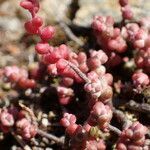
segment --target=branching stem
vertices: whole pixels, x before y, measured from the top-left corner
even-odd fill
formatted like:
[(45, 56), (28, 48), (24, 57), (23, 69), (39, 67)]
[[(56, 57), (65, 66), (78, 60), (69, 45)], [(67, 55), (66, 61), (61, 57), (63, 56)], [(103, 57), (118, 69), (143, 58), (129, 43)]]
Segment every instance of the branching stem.
[(47, 133), (39, 129), (37, 131), (38, 134), (51, 140), (57, 143), (58, 144), (63, 145), (64, 143), (64, 141), (60, 138), (56, 137), (56, 136), (49, 133)]

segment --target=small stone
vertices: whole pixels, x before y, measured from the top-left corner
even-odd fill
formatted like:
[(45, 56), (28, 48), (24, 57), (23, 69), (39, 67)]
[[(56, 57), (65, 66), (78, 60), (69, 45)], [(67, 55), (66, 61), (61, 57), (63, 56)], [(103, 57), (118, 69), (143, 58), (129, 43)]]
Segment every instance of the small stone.
[(9, 83), (4, 83), (2, 86), (3, 89), (7, 91), (11, 89), (11, 84)]
[(0, 133), (0, 141), (1, 141), (4, 139), (4, 135), (1, 131)]
[(32, 94), (32, 90), (31, 89), (27, 89), (25, 92), (26, 97), (27, 96), (30, 96)]
[[(61, 3), (60, 0), (44, 0), (40, 2), (41, 8), (39, 12), (39, 15), (46, 20), (46, 22), (50, 23), (58, 21), (55, 19), (58, 19), (59, 16), (59, 19), (65, 19), (65, 17), (66, 17), (69, 6), (70, 5), (72, 0), (61, 0)], [(47, 17), (48, 16), (50, 17)]]
[(43, 127), (47, 127), (49, 123), (49, 122), (47, 118), (43, 118), (41, 122), (41, 123)]
[[(118, 2), (118, 0), (79, 0), (79, 8), (80, 8), (77, 12), (74, 21), (75, 24), (80, 26), (89, 27), (91, 24), (93, 17), (97, 15), (109, 16), (113, 16), (116, 22), (122, 21), (121, 20), (122, 18), (120, 10), (120, 6)], [(136, 20), (138, 20), (141, 18), (148, 16), (150, 16), (150, 10), (149, 12), (150, 4), (149, 0), (130, 0), (129, 3), (130, 5), (131, 3), (131, 8), (133, 12), (135, 21)]]
[(42, 116), (43, 118), (47, 118), (49, 116), (47, 114), (43, 113)]
[(44, 150), (54, 150), (51, 148), (47, 148)]
[(54, 118), (56, 116), (53, 111), (50, 111), (48, 116), (50, 120), (51, 119)]

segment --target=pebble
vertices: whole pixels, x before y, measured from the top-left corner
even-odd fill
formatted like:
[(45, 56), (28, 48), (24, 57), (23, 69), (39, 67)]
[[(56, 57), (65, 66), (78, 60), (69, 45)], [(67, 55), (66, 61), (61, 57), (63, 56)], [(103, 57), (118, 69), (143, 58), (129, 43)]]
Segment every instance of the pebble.
[[(108, 15), (113, 16), (116, 22), (117, 22), (121, 21), (122, 17), (121, 18), (120, 5), (118, 4), (118, 0), (79, 0), (79, 8), (76, 14), (74, 21), (73, 21), (76, 25), (85, 27), (89, 27), (91, 24), (93, 17), (97, 15), (101, 15), (108, 16)], [(138, 20), (143, 17), (150, 16), (150, 1), (148, 0), (130, 0), (129, 2), (131, 5), (132, 10), (134, 14), (134, 19), (137, 20)]]

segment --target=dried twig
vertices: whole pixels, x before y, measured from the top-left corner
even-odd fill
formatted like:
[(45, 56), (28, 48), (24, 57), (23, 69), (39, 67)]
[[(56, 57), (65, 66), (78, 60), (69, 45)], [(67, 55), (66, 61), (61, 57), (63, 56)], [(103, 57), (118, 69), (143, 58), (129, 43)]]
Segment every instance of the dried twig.
[(24, 150), (32, 150), (22, 139), (22, 138), (17, 135), (12, 131), (11, 133), (16, 140)]
[(149, 114), (150, 112), (150, 105), (145, 103), (140, 104), (134, 101), (135, 100), (130, 100), (126, 105), (126, 107), (132, 110), (140, 112), (147, 113)]
[(58, 144), (63, 145), (64, 143), (64, 141), (60, 138), (56, 137), (56, 136), (49, 133), (47, 133), (39, 129), (37, 130), (38, 134), (51, 140), (57, 143)]
[[(47, 138), (57, 143), (58, 144), (63, 145), (64, 143), (64, 141), (62, 139), (55, 136), (49, 133), (47, 133), (39, 129), (37, 129), (37, 133), (42, 136)], [(36, 122), (36, 118), (32, 110), (24, 105), (20, 103), (19, 102), (20, 107), (29, 113), (31, 117), (34, 122), (35, 124)]]
[(117, 128), (109, 124), (108, 129), (109, 127), (109, 130), (117, 134), (118, 135), (122, 134), (121, 133), (121, 131)]
[(67, 61), (68, 65), (82, 78), (86, 83), (90, 83), (91, 82), (87, 77), (77, 66), (72, 63)]
[(83, 46), (84, 44), (77, 36), (76, 37), (66, 23), (60, 20), (58, 22), (60, 26), (65, 32), (68, 37), (73, 41), (77, 43), (79, 46)]
[(37, 118), (36, 120), (36, 117), (31, 109), (24, 105), (25, 104), (19, 103), (19, 106), (24, 110), (29, 113), (29, 114), (31, 117), (33, 122), (36, 122)]
[(118, 109), (113, 108), (113, 112), (114, 116), (118, 119), (117, 120), (123, 124), (123, 129), (127, 128), (131, 123), (131, 121), (127, 119), (127, 117), (125, 115), (121, 110), (116, 110)]

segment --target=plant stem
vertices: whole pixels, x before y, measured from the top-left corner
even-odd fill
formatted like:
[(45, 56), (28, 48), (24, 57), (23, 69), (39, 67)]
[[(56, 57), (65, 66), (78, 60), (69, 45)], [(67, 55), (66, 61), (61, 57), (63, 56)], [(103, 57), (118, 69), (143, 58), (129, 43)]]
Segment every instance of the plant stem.
[(37, 130), (38, 134), (51, 140), (57, 143), (58, 144), (63, 145), (64, 143), (64, 141), (60, 138), (56, 137), (56, 136), (49, 133), (47, 133), (39, 129)]
[(117, 134), (118, 135), (122, 134), (121, 133), (121, 131), (117, 128), (111, 125), (107, 126), (109, 127), (109, 130)]
[(20, 137), (13, 132), (10, 133), (13, 135), (13, 136), (23, 149), (24, 150), (32, 150)]
[(118, 110), (113, 107), (113, 112), (114, 116), (118, 119), (117, 120), (123, 124), (123, 129), (124, 129), (130, 125), (131, 123), (131, 121), (127, 119), (127, 118), (121, 110)]
[(82, 78), (86, 83), (90, 83), (91, 82), (85, 74), (76, 66), (70, 62), (67, 61), (68, 65)]
[(73, 33), (66, 23), (60, 20), (59, 23), (60, 27), (64, 30), (66, 34), (72, 41), (76, 42), (79, 46), (83, 46), (84, 44), (77, 36), (73, 34)]
[(135, 100), (130, 100), (126, 105), (126, 107), (132, 110), (145, 113), (150, 114), (150, 105), (145, 103), (140, 104), (134, 101)]

